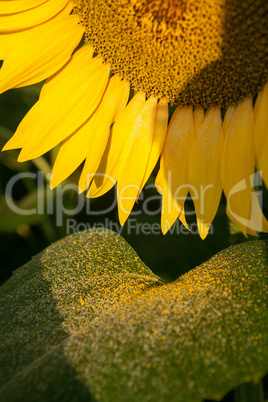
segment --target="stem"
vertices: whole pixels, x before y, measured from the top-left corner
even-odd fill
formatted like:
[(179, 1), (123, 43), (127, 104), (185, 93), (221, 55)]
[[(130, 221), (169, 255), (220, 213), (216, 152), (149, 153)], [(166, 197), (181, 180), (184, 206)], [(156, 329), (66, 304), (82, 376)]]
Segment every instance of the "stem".
[(32, 161), (34, 164), (44, 175), (45, 180), (49, 183), (49, 178), (48, 180), (49, 175), (51, 172), (51, 167), (49, 163), (48, 163), (44, 157), (39, 157), (32, 160)]
[(235, 402), (264, 402), (264, 397), (262, 387), (262, 381), (258, 382), (260, 383), (254, 383), (252, 382), (243, 384), (237, 388), (235, 390)]

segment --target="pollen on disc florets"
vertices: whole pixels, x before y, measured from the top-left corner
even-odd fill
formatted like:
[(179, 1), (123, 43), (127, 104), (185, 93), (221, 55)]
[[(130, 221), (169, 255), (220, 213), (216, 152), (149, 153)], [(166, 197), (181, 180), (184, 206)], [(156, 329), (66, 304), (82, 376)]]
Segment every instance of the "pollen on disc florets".
[(232, 103), (237, 103), (248, 95), (256, 95), (268, 78), (267, 56), (268, 36), (268, 26), (267, 22), (268, 6), (267, 0), (104, 0), (75, 0), (75, 12), (80, 16), (81, 22), (86, 27), (86, 39), (92, 43), (99, 54), (110, 63), (113, 71), (130, 81), (133, 88), (145, 91), (147, 96), (154, 95), (167, 98), (170, 102), (185, 105), (191, 104), (207, 108), (216, 105), (225, 107)]

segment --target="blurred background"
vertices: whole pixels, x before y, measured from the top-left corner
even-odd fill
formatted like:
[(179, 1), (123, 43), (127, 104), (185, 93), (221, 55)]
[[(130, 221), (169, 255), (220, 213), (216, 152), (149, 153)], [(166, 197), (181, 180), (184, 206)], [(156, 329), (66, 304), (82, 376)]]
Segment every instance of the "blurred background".
[[(160, 221), (161, 199), (153, 185), (157, 168), (143, 193), (124, 227), (120, 227), (118, 220), (114, 189), (100, 198), (90, 200), (83, 194), (79, 196), (76, 187), (81, 169), (78, 170), (56, 189), (50, 190), (47, 180), (57, 154), (58, 148), (33, 161), (21, 163), (16, 162), (19, 150), (0, 152), (0, 247), (1, 257), (0, 282), (7, 280), (15, 269), (27, 262), (31, 257), (52, 243), (76, 230), (81, 230), (95, 226), (102, 226), (119, 231), (140, 257), (155, 273), (167, 281), (172, 281), (185, 272), (204, 262), (217, 252), (231, 245), (253, 239), (244, 237), (235, 226), (230, 223), (225, 213), (225, 200), (223, 195), (217, 215), (213, 223), (212, 231), (205, 240), (201, 240), (196, 230), (190, 234), (178, 221), (173, 228), (173, 233), (169, 233), (164, 236), (160, 233)], [(41, 85), (41, 84), (9, 91), (0, 96), (0, 143), (1, 149), (13, 134), (22, 118), (37, 100)], [(267, 217), (268, 207), (268, 193), (263, 187), (258, 189), (263, 191), (263, 207)], [(194, 225), (195, 221), (191, 199), (187, 203), (187, 209), (190, 214), (188, 221)], [(268, 238), (268, 234), (261, 234), (259, 238)], [(27, 215), (18, 212), (23, 211), (28, 211)], [(146, 210), (150, 210), (150, 215), (146, 214)]]

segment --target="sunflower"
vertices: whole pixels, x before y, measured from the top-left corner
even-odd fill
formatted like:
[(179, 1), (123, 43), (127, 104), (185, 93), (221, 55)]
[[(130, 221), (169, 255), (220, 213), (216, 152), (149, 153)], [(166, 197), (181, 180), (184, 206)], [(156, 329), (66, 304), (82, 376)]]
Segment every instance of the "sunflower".
[(3, 150), (22, 148), (18, 160), (25, 161), (38, 157), (61, 143), (52, 173), (51, 186), (53, 188), (67, 178), (80, 164), (84, 163), (79, 182), (80, 191), (91, 197), (101, 196), (117, 183), (117, 195), (120, 224), (124, 224), (142, 190), (160, 157), (160, 166), (156, 179), (157, 190), (162, 194), (161, 230), (166, 233), (178, 217), (187, 228), (184, 208), (186, 197), (190, 194), (194, 203), (200, 236), (205, 238), (217, 211), (223, 190), (227, 201), (227, 214), (244, 234), (256, 235), (258, 231), (268, 231), (268, 223), (263, 215), (253, 183), (255, 169), (261, 172), (264, 182), (268, 187), (268, 76), (267, 57), (268, 29), (267, 24), (268, 2), (263, 0), (126, 0), (0, 0), (0, 59), (4, 61), (0, 71), (0, 92), (36, 83), (46, 79), (37, 102), (25, 117)]

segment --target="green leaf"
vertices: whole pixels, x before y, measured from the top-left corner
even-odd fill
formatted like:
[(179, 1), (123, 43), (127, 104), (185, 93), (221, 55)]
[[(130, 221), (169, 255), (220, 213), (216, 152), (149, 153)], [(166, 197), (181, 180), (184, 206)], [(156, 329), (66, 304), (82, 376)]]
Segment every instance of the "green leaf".
[(268, 307), (267, 241), (257, 241), (244, 243), (225, 250), (171, 284), (163, 284), (140, 260), (128, 244), (118, 234), (100, 229), (72, 235), (51, 246), (19, 270), (0, 290), (1, 307), (0, 316), (0, 339), (1, 373), (0, 378), (4, 382), (0, 392), (0, 401), (87, 401), (91, 400), (110, 401), (183, 401), (199, 402), (206, 398), (219, 400), (230, 390), (244, 382), (257, 381), (268, 371)]

